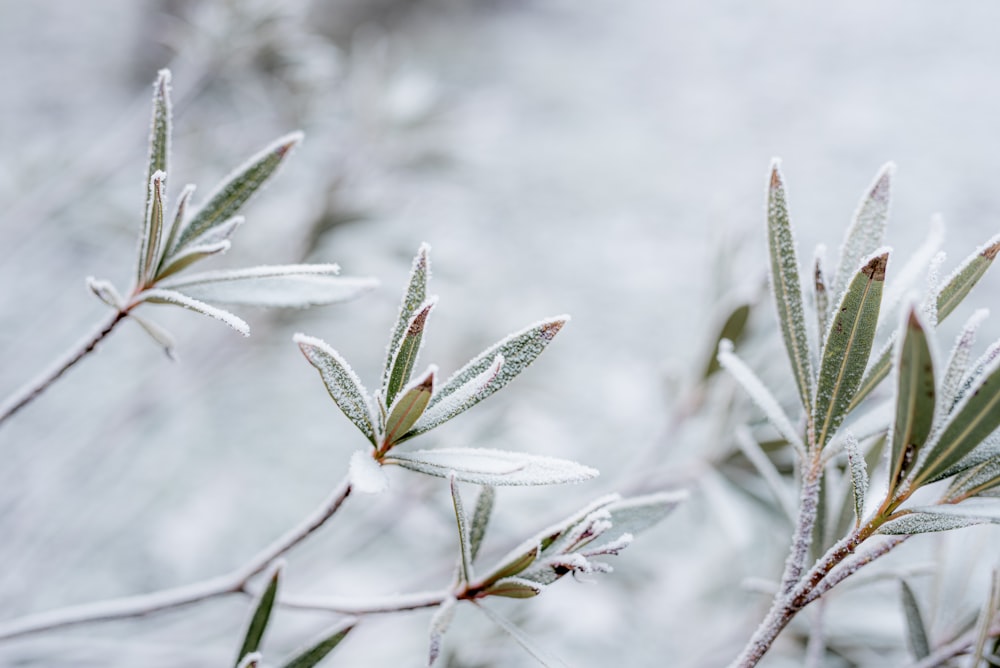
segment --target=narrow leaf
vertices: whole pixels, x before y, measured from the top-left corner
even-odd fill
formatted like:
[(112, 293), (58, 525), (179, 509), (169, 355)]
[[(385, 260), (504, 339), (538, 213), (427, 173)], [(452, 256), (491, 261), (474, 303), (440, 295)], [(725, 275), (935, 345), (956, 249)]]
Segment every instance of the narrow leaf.
[(247, 655), (237, 664), (237, 668), (258, 668), (262, 659), (262, 655), (258, 652), (254, 652)]
[(805, 455), (805, 447), (797, 431), (775, 398), (755, 373), (733, 352), (732, 343), (724, 339), (720, 344), (718, 358), (721, 366), (735, 378), (758, 406), (783, 438), (793, 445), (800, 455)]
[[(751, 310), (751, 304), (747, 302), (742, 302), (732, 309), (719, 331), (718, 335), (715, 339), (715, 345), (712, 349), (713, 354), (724, 339), (736, 343), (743, 337)], [(716, 373), (721, 367), (716, 355), (712, 354), (703, 373), (703, 378), (707, 379)]]
[(1000, 234), (992, 238), (984, 245), (978, 249), (959, 266), (949, 277), (945, 279), (937, 297), (937, 305), (938, 321), (942, 322), (962, 301), (981, 278), (992, 263), (1000, 250)]
[(871, 350), (877, 325), (888, 252), (880, 252), (865, 263), (853, 279), (838, 306), (826, 335), (817, 388), (814, 421), (817, 446), (821, 448), (828, 442), (844, 419), (853, 396), (861, 383)]
[(445, 599), (435, 612), (431, 620), (430, 627), (430, 636), (428, 666), (433, 666), (440, 654), (444, 635), (447, 631), (452, 621), (456, 604), (456, 600), (453, 596)]
[(173, 361), (176, 361), (175, 346), (175, 341), (172, 335), (167, 331), (155, 323), (134, 313), (130, 313), (129, 317), (134, 321), (161, 347), (168, 358)]
[[(387, 388), (400, 344), (418, 308), (425, 302), (427, 285), (430, 277), (430, 245), (422, 243), (413, 261), (406, 289), (404, 292), (400, 307), (387, 349), (381, 387)], [(386, 404), (391, 403), (391, 398), (385, 396)]]
[(776, 303), (779, 322), (801, 400), (807, 414), (811, 413), (812, 405), (813, 379), (799, 274), (799, 265), (788, 210), (784, 185), (777, 159), (772, 163), (767, 208), (771, 284)]
[(262, 266), (242, 269), (209, 271), (164, 280), (158, 286), (180, 290), (199, 299), (226, 304), (280, 307), (299, 307), (330, 304), (354, 298), (372, 289), (377, 283), (371, 279), (338, 277), (339, 267), (334, 264), (307, 264)]
[(947, 531), (985, 523), (990, 520), (973, 517), (936, 514), (919, 512), (910, 512), (887, 522), (880, 527), (877, 533), (884, 535), (914, 535), (924, 533)]
[(487, 584), (492, 584), (502, 579), (511, 577), (520, 574), (533, 564), (541, 554), (540, 545), (536, 542), (529, 541), (520, 545), (502, 558), (498, 562), (481, 581)]
[(249, 336), (249, 325), (239, 317), (227, 311), (210, 305), (177, 291), (157, 288), (144, 290), (138, 297), (138, 301), (160, 304), (175, 304), (219, 320), (228, 325), (245, 336)]
[(351, 456), (349, 468), (349, 478), (352, 491), (368, 494), (378, 494), (384, 492), (388, 487), (388, 479), (379, 462), (374, 459), (372, 450), (358, 450)]
[(340, 354), (322, 340), (302, 334), (297, 334), (292, 338), (299, 346), (306, 358), (318, 371), (331, 397), (342, 411), (368, 439), (372, 444), (376, 446), (376, 432), (367, 393), (359, 378)]
[[(986, 651), (986, 643), (993, 636), (990, 632), (1000, 606), (1000, 573), (994, 569), (991, 580), (991, 587), (990, 594), (983, 606), (975, 628), (976, 641), (969, 665), (978, 668)], [(997, 661), (989, 660), (986, 666), (995, 666)], [(994, 653), (997, 647), (994, 642)]]
[(822, 259), (825, 252), (825, 246), (821, 245), (816, 248), (814, 263), (814, 300), (817, 317), (818, 331), (821, 336), (827, 329), (829, 313), (829, 304), (830, 298), (827, 286), (827, 280), (824, 273), (822, 263)]
[(337, 624), (332, 630), (326, 632), (318, 639), (283, 663), (281, 668), (313, 668), (338, 646), (355, 626), (357, 622), (353, 620)]
[(679, 505), (688, 499), (689, 495), (687, 491), (672, 491), (670, 492), (661, 492), (615, 500), (603, 507), (610, 514), (611, 528), (590, 544), (591, 549), (600, 549), (628, 534), (634, 536), (651, 528), (660, 522)]
[(420, 450), (394, 454), (384, 459), (384, 463), (395, 463), (405, 468), (446, 479), (453, 470), (459, 481), (496, 486), (517, 486), (558, 484), (588, 480), (599, 475), (596, 470), (571, 461), (549, 457), (478, 448), (442, 448), (433, 450)]
[(569, 320), (569, 315), (562, 315), (540, 321), (510, 335), (481, 353), (450, 377), (432, 399), (428, 409), (443, 401), (494, 366), (498, 355), (502, 357), (503, 365), (492, 380), (484, 385), (481, 390), (470, 397), (463, 404), (463, 411), (481, 401), (506, 385), (536, 359)]
[(273, 568), (266, 587), (258, 599), (246, 630), (243, 643), (236, 660), (235, 664), (239, 665), (240, 661), (249, 654), (257, 652), (259, 648), (270, 619), (271, 613), (276, 599), (283, 562), (279, 562)]
[(869, 365), (847, 409), (847, 413), (851, 412), (888, 376), (892, 362), (892, 354), (895, 348), (896, 335), (895, 331), (883, 345), (874, 362)]
[[(170, 94), (171, 74), (169, 70), (163, 69), (158, 72), (157, 79), (154, 84), (154, 91), (152, 103), (152, 111), (146, 184), (150, 182), (156, 172), (168, 173), (171, 134), (172, 108)], [(147, 208), (150, 197), (147, 191)]]
[(892, 283), (887, 285), (883, 300), (883, 313), (890, 315), (894, 313), (897, 307), (908, 294), (912, 293), (921, 277), (926, 274), (929, 264), (933, 262), (937, 255), (944, 240), (944, 222), (938, 214), (931, 218), (929, 228), (917, 250), (910, 255), (901, 268), (894, 270)]
[[(963, 377), (959, 385), (959, 389), (955, 396), (955, 406), (980, 382), (986, 370), (992, 362), (1000, 357), (1000, 339), (991, 344), (983, 354), (972, 364), (970, 369)], [(950, 408), (954, 410), (954, 405)]]
[(440, 401), (435, 401), (433, 397), (431, 403), (414, 426), (400, 440), (404, 440), (428, 431), (455, 417), (481, 401), (487, 388), (499, 374), (504, 362), (503, 356), (499, 353), (494, 359), (493, 363), (481, 373), (453, 391)]
[(770, 489), (780, 507), (790, 521), (794, 522), (797, 515), (797, 510), (794, 502), (790, 496), (788, 487), (775, 467), (773, 463), (747, 428), (742, 426), (736, 429), (736, 441), (741, 451), (744, 455), (757, 470), (761, 477)]
[[(176, 248), (176, 240), (184, 225), (185, 221), (188, 204), (196, 189), (195, 184), (187, 184), (182, 191), (178, 198), (175, 212), (163, 246), (164, 250), (161, 268)], [(156, 276), (160, 276), (159, 270)]]
[(967, 455), (959, 460), (954, 464), (927, 481), (929, 483), (940, 481), (957, 474), (970, 472), (974, 468), (996, 458), (1000, 458), (1000, 432), (993, 432), (983, 443), (976, 447)]
[(397, 443), (399, 438), (406, 434), (423, 413), (432, 396), (433, 392), (437, 367), (432, 364), (426, 372), (401, 391), (399, 397), (389, 410), (382, 447), (384, 452)]
[(959, 461), (989, 437), (992, 432), (1000, 425), (1000, 358), (991, 363), (984, 372), (984, 376), (972, 392), (963, 399), (953, 412), (927, 456), (918, 465), (919, 470), (914, 481), (914, 486), (919, 486)]
[(544, 585), (525, 579), (513, 577), (509, 577), (497, 581), (484, 590), (484, 594), (488, 596), (496, 596), (519, 599), (530, 598), (536, 596), (542, 592)]
[(941, 385), (940, 393), (935, 420), (944, 420), (960, 399), (960, 391), (962, 387), (962, 381), (968, 371), (971, 358), (971, 351), (975, 341), (978, 329), (989, 313), (988, 309), (982, 308), (975, 311), (965, 324), (955, 343), (949, 358)]
[[(243, 215), (234, 217), (210, 229), (187, 243), (184, 248), (177, 249), (172, 255), (165, 255), (160, 264), (160, 268), (156, 275), (157, 280), (162, 280), (182, 270), (194, 262), (215, 253), (225, 252), (230, 246), (229, 241), (233, 234), (245, 221)], [(186, 199), (193, 190), (193, 186), (189, 186), (182, 194), (171, 233), (180, 225), (186, 204)]]
[(471, 559), (475, 561), (480, 549), (487, 530), (495, 499), (495, 489), (490, 486), (481, 486), (470, 527), (470, 541)]
[(303, 136), (301, 132), (295, 132), (280, 138), (252, 157), (228, 176), (208, 197), (206, 202), (192, 215), (178, 235), (176, 243), (171, 252), (181, 247), (213, 227), (235, 216), (241, 208), (272, 176), (294, 146), (301, 142)]
[(459, 537), (461, 575), (463, 583), (471, 583), (474, 579), (468, 519), (464, 509), (458, 485), (457, 475), (450, 473), (449, 480), (451, 493)]
[(845, 439), (845, 448), (850, 468), (856, 521), (855, 527), (859, 527), (864, 515), (865, 499), (868, 488), (869, 481), (865, 458), (861, 454), (858, 441), (851, 433)]
[(140, 247), (137, 265), (137, 284), (140, 288), (149, 284), (158, 262), (163, 225), (164, 196), (163, 191), (165, 180), (165, 173), (158, 171), (151, 176), (149, 184), (149, 202), (140, 239)]
[(902, 605), (907, 625), (909, 647), (915, 658), (919, 660), (928, 656), (930, 652), (930, 645), (926, 629), (920, 609), (913, 592), (905, 580), (900, 580)]
[(924, 326), (912, 306), (907, 317), (897, 359), (898, 376), (895, 418), (892, 434), (889, 485), (892, 492), (916, 464), (918, 454), (930, 435), (935, 411), (936, 389), (933, 362)]
[(231, 243), (228, 239), (208, 244), (192, 244), (180, 250), (170, 261), (157, 277), (158, 280), (168, 277), (186, 268), (192, 264), (205, 258), (226, 253), (231, 247)]
[(955, 479), (949, 487), (946, 498), (953, 501), (980, 494), (988, 491), (1000, 485), (1000, 458), (994, 457), (983, 462), (965, 471)]
[(845, 291), (858, 266), (884, 243), (884, 238), (889, 212), (891, 193), (891, 183), (895, 168), (894, 163), (888, 163), (881, 168), (874, 181), (859, 204), (845, 238), (841, 251), (840, 261), (835, 276), (833, 291), (834, 298), (838, 300)]
[(385, 400), (387, 405), (391, 406), (402, 388), (409, 383), (421, 348), (427, 319), (437, 302), (437, 298), (433, 296), (418, 307), (416, 311), (409, 321), (403, 336), (399, 342), (395, 357), (392, 362), (391, 369), (385, 388)]

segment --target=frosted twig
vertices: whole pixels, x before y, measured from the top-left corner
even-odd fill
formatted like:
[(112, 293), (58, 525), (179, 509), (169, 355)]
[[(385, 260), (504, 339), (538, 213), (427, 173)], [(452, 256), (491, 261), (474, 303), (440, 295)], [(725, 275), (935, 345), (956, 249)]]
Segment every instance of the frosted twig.
[(264, 570), (276, 559), (289, 551), (309, 536), (335, 514), (352, 490), (346, 477), (321, 504), (301, 522), (250, 559), (244, 566), (227, 574), (189, 585), (146, 594), (68, 607), (26, 616), (0, 623), (0, 641), (45, 631), (90, 623), (145, 616), (153, 613), (182, 607), (229, 594), (246, 593), (249, 581)]
[(127, 310), (118, 310), (108, 319), (100, 324), (93, 333), (82, 339), (79, 343), (72, 347), (37, 377), (18, 390), (0, 405), (0, 425), (36, 398), (73, 366), (94, 350), (97, 345), (128, 315)]

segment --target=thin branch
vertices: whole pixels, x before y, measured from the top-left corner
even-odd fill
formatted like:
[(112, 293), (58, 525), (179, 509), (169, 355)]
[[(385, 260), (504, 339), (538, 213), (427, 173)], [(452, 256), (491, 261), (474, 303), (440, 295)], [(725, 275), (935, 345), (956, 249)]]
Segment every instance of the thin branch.
[(118, 310), (110, 318), (98, 326), (94, 331), (65, 353), (48, 368), (37, 377), (18, 390), (0, 405), (0, 425), (25, 406), (35, 399), (74, 365), (94, 350), (97, 345), (127, 316), (127, 310)]
[(210, 599), (236, 593), (245, 593), (250, 580), (263, 571), (276, 559), (286, 553), (314, 532), (336, 513), (351, 491), (349, 480), (345, 478), (318, 508), (299, 524), (252, 558), (243, 566), (228, 574), (209, 579), (202, 582), (152, 593), (63, 608), (10, 620), (0, 624), (0, 641), (36, 633), (85, 624), (143, 616), (162, 611), (179, 608)]

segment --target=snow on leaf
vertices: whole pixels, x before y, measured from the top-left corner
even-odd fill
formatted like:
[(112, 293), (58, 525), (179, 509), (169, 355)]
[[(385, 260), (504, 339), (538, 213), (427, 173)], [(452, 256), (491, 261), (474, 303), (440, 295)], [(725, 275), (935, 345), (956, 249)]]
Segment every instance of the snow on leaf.
[(786, 483), (772, 461), (768, 457), (748, 428), (741, 426), (736, 429), (736, 441), (741, 451), (758, 472), (771, 491), (788, 519), (794, 523), (797, 514), (797, 510), (794, 502), (790, 495), (790, 491)]
[(882, 166), (857, 208), (851, 224), (846, 233), (832, 290), (833, 301), (838, 303), (859, 265), (883, 244), (890, 206), (892, 177), (895, 171), (895, 165), (891, 162)]
[(408, 322), (403, 336), (397, 345), (396, 355), (392, 361), (390, 374), (384, 387), (386, 404), (391, 406), (402, 388), (410, 382), (423, 341), (423, 334), (425, 330), (427, 318), (437, 303), (437, 296), (432, 296), (419, 306)]
[[(386, 357), (381, 386), (386, 389), (389, 384), (390, 377), (400, 344), (418, 308), (425, 302), (427, 285), (430, 277), (430, 245), (422, 243), (413, 261), (406, 288), (404, 292), (397, 317), (386, 352)], [(390, 397), (386, 396), (386, 403), (391, 403)]]
[(937, 296), (937, 302), (938, 321), (942, 322), (968, 294), (984, 274), (1000, 251), (1000, 235), (996, 235), (972, 254), (950, 275), (943, 282)]
[(495, 366), (497, 355), (502, 356), (503, 364), (490, 382), (485, 383), (478, 392), (469, 395), (461, 404), (465, 410), (502, 388), (534, 361), (570, 319), (568, 315), (561, 315), (542, 320), (508, 336), (481, 353), (451, 376), (432, 399), (428, 409), (432, 408)]
[(902, 605), (907, 626), (909, 648), (917, 660), (927, 657), (930, 652), (930, 646), (926, 629), (921, 612), (914, 593), (905, 580), (900, 580)]
[[(497, 376), (504, 363), (503, 354), (497, 354), (492, 364), (481, 373), (455, 389), (442, 399), (436, 400), (432, 396), (432, 402), (409, 431), (399, 441), (418, 435), (436, 427), (469, 409), (484, 398), (483, 393), (489, 385)], [(437, 396), (441, 397), (441, 391)]]
[(503, 557), (497, 563), (481, 581), (489, 585), (501, 579), (516, 575), (526, 570), (537, 560), (541, 553), (540, 545), (534, 540), (523, 543)]
[(353, 491), (368, 494), (378, 494), (384, 492), (388, 487), (388, 479), (380, 463), (375, 460), (370, 450), (360, 450), (353, 453), (350, 460), (349, 473), (350, 484)]
[(733, 351), (733, 344), (727, 340), (722, 340), (719, 345), (718, 360), (722, 367), (733, 376), (761, 409), (783, 438), (793, 445), (800, 455), (805, 455), (805, 447), (797, 431), (792, 425), (790, 420), (778, 402), (759, 378)]
[(447, 631), (451, 623), (454, 616), (454, 612), (457, 600), (453, 597), (448, 597), (442, 603), (435, 612), (431, 620), (429, 635), (430, 633), (428, 666), (433, 666), (440, 654), (444, 635)]
[(318, 371), (330, 395), (341, 410), (369, 440), (372, 444), (376, 446), (375, 420), (370, 407), (369, 396), (359, 378), (340, 354), (322, 340), (299, 333), (292, 338), (299, 346), (306, 358)]
[[(158, 72), (157, 79), (154, 84), (153, 105), (151, 119), (146, 183), (149, 183), (156, 172), (168, 173), (171, 133), (172, 109), (170, 94), (171, 74), (168, 69), (163, 69)], [(147, 207), (149, 201), (147, 192)]]
[(498, 580), (485, 589), (483, 593), (488, 596), (496, 596), (521, 599), (526, 598), (531, 598), (541, 593), (544, 588), (544, 585), (525, 579), (514, 577), (509, 577)]
[(164, 280), (158, 286), (173, 289), (182, 289), (185, 293), (200, 299), (219, 303), (283, 307), (299, 307), (330, 304), (354, 298), (373, 288), (377, 283), (372, 279), (338, 277), (339, 267), (334, 264), (305, 264), (262, 266), (242, 269), (209, 271)]
[(281, 664), (283, 668), (313, 668), (317, 665), (344, 640), (347, 635), (358, 623), (354, 618), (338, 624), (330, 630), (325, 632), (316, 640), (312, 642), (305, 648), (295, 653), (292, 657)]
[(990, 490), (1000, 485), (1000, 458), (995, 455), (989, 458), (965, 471), (952, 482), (947, 493), (947, 499), (957, 499), (977, 495)]
[(398, 442), (399, 438), (406, 434), (423, 413), (433, 393), (434, 386), (437, 369), (436, 365), (431, 365), (426, 372), (417, 378), (409, 385), (403, 388), (394, 404), (390, 407), (385, 427), (382, 449), (386, 451)]
[(147, 319), (130, 312), (129, 317), (134, 321), (161, 347), (168, 358), (173, 361), (176, 361), (175, 346), (175, 341), (172, 335), (162, 327)]
[(934, 476), (928, 483), (936, 482), (950, 477), (959, 473), (968, 472), (986, 462), (1000, 457), (1000, 432), (994, 432), (968, 454), (951, 466)]
[(242, 646), (237, 656), (235, 664), (238, 665), (249, 654), (257, 652), (260, 646), (271, 616), (272, 611), (276, 601), (280, 578), (285, 562), (279, 561), (272, 568), (267, 580), (268, 584), (257, 600), (253, 612), (247, 625)]
[(855, 527), (860, 526), (864, 513), (865, 501), (869, 483), (868, 473), (865, 459), (862, 455), (858, 441), (853, 434), (847, 433), (845, 440), (845, 448), (850, 469), (856, 521)]
[(811, 413), (814, 381), (807, 335), (796, 247), (788, 211), (784, 182), (779, 168), (780, 162), (775, 159), (772, 163), (767, 204), (767, 222), (770, 263), (770, 282), (776, 305), (780, 327), (802, 403), (807, 414)]
[(940, 216), (934, 215), (931, 220), (928, 231), (919, 248), (909, 256), (904, 265), (898, 270), (894, 269), (893, 280), (887, 285), (883, 299), (883, 312), (887, 315), (894, 314), (903, 300), (916, 286), (919, 279), (936, 256), (944, 240), (944, 223)]
[(890, 489), (894, 491), (898, 485), (912, 469), (922, 448), (930, 435), (935, 411), (936, 387), (933, 361), (925, 329), (915, 307), (911, 307), (905, 321), (903, 333), (897, 355), (897, 387), (895, 417), (892, 430), (889, 479)]
[(253, 156), (224, 179), (208, 197), (206, 202), (194, 212), (179, 232), (174, 246), (169, 249), (172, 253), (211, 228), (233, 217), (240, 209), (272, 176), (294, 146), (300, 143), (303, 137), (302, 132), (295, 132), (278, 139)]
[(962, 381), (968, 371), (971, 358), (971, 351), (974, 344), (979, 327), (989, 314), (989, 309), (982, 308), (976, 310), (965, 324), (953, 347), (948, 360), (945, 373), (940, 385), (940, 396), (935, 417), (936, 421), (944, 420), (959, 400)]
[(823, 267), (826, 250), (825, 246), (821, 244), (816, 247), (814, 258), (814, 302), (817, 318), (817, 331), (820, 336), (826, 331), (829, 315), (829, 304), (830, 298), (828, 286), (828, 279), (825, 274)]
[(170, 259), (170, 261), (158, 275), (158, 279), (166, 278), (186, 268), (195, 262), (217, 254), (223, 254), (231, 248), (231, 243), (228, 239), (204, 244), (193, 244), (186, 246)]
[(446, 479), (453, 470), (458, 481), (495, 486), (517, 486), (559, 484), (588, 480), (599, 475), (596, 470), (571, 461), (544, 456), (478, 448), (442, 448), (433, 450), (420, 450), (403, 453), (395, 453), (384, 459), (385, 463), (395, 463), (405, 468)]
[(989, 521), (984, 519), (957, 515), (948, 515), (919, 512), (910, 512), (887, 522), (880, 527), (877, 533), (884, 535), (912, 535), (924, 533), (947, 531), (985, 523)]
[(821, 448), (826, 445), (846, 416), (849, 405), (862, 380), (875, 336), (888, 256), (888, 251), (880, 250), (860, 267), (835, 310), (826, 334), (817, 386), (813, 424), (815, 428), (817, 446)]
[(475, 509), (470, 525), (470, 540), (471, 560), (475, 560), (478, 554), (487, 530), (495, 499), (495, 489), (491, 486), (482, 486), (478, 495)]
[(139, 254), (137, 265), (137, 285), (143, 287), (149, 283), (159, 259), (164, 213), (164, 196), (163, 191), (166, 175), (161, 171), (156, 171), (150, 178), (148, 203), (143, 228), (141, 232)]
[(679, 505), (688, 499), (689, 495), (686, 491), (670, 491), (625, 498), (615, 501), (604, 507), (610, 515), (611, 529), (605, 532), (599, 539), (588, 545), (588, 551), (606, 549), (622, 539), (626, 535), (632, 536), (647, 530), (660, 522)]
[(158, 288), (143, 290), (137, 298), (137, 302), (144, 302), (166, 304), (175, 304), (198, 312), (221, 321), (228, 325), (245, 336), (249, 336), (249, 325), (236, 315), (198, 300), (180, 292), (173, 290)]
[(178, 235), (184, 224), (188, 203), (196, 189), (195, 184), (187, 184), (179, 195), (174, 215), (163, 246), (164, 252), (160, 267), (169, 258), (176, 246), (175, 243)]
[(474, 579), (468, 518), (465, 512), (458, 485), (458, 480), (455, 472), (449, 472), (448, 476), (459, 538), (461, 577), (463, 583), (471, 583)]
[(752, 307), (752, 303), (744, 301), (733, 308), (723, 323), (715, 340), (715, 344), (711, 350), (710, 358), (702, 375), (702, 379), (707, 379), (716, 373), (721, 367), (715, 353), (723, 340), (728, 340), (736, 343), (743, 337)]

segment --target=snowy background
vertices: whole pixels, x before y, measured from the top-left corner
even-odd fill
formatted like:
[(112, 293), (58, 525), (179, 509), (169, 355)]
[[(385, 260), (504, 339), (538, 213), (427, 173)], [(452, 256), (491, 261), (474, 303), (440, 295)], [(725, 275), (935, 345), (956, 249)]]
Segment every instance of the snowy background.
[[(902, 256), (919, 245), (936, 211), (948, 222), (946, 271), (1000, 227), (1000, 94), (1000, 5), (992, 3), (846, 2), (833, 9), (791, 3), (522, 0), (365, 0), (257, 2), (7, 0), (0, 7), (0, 393), (6, 396), (103, 317), (105, 309), (83, 286), (88, 274), (127, 285), (141, 212), (150, 84), (161, 66), (174, 70), (175, 125), (172, 186), (195, 181), (203, 194), (232, 167), (277, 136), (300, 127), (308, 137), (275, 182), (246, 210), (248, 221), (220, 266), (335, 260), (350, 275), (377, 276), (382, 288), (357, 302), (304, 312), (242, 311), (254, 333), (246, 341), (219, 323), (176, 309), (143, 307), (179, 339), (180, 363), (171, 364), (132, 322), (0, 432), (0, 618), (186, 583), (233, 569), (312, 509), (343, 474), (350, 454), (364, 444), (290, 340), (296, 330), (327, 339), (373, 386), (411, 257), (422, 240), (433, 246), (435, 309), (423, 356), (447, 373), (505, 334), (542, 317), (567, 312), (574, 317), (542, 358), (507, 390), (421, 440), (422, 446), (485, 445), (572, 458), (601, 469), (598, 481), (566, 488), (501, 490), (487, 549), (497, 553), (606, 491), (690, 488), (692, 500), (615, 561), (616, 572), (591, 584), (562, 581), (540, 598), (501, 608), (543, 646), (573, 666), (718, 666), (735, 656), (769, 600), (740, 586), (745, 578), (777, 576), (789, 528), (731, 460), (732, 426), (757, 418), (724, 379), (713, 384), (702, 412), (672, 428), (670, 420), (708, 359), (719, 319), (738, 297), (759, 296), (764, 279), (763, 192), (769, 158), (782, 156), (803, 259), (822, 241), (834, 255), (858, 198), (884, 161), (899, 163), (889, 238)], [(388, 495), (351, 498), (341, 515), (289, 560), (287, 591), (360, 596), (438, 588), (450, 579), (455, 541), (445, 483), (395, 470)], [(0, 644), (1, 665), (220, 666), (232, 661), (249, 602), (234, 598), (145, 620), (105, 624)], [(884, 563), (887, 570), (946, 562), (952, 566), (913, 579), (922, 601), (936, 610), (936, 633), (980, 604), (998, 536), (989, 528), (942, 539), (919, 538)], [(903, 664), (906, 654), (896, 585), (891, 580), (831, 599), (829, 666)], [(329, 661), (342, 666), (423, 666), (428, 611), (366, 620)], [(444, 656), (450, 666), (528, 666), (529, 657), (472, 608), (460, 608)], [(752, 316), (748, 359), (773, 384), (788, 387), (788, 367), (774, 349), (772, 309), (765, 301)], [(265, 648), (275, 661), (332, 620), (324, 615), (280, 612)], [(1000, 287), (996, 270), (943, 329), (949, 339), (973, 306), (991, 306)], [(767, 665), (800, 665), (802, 625), (788, 632)]]

